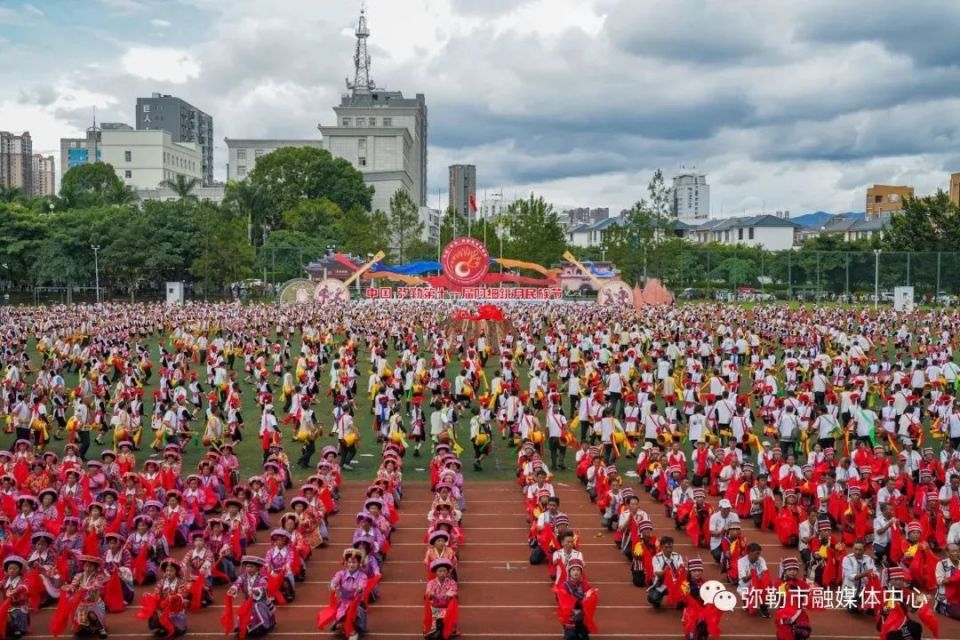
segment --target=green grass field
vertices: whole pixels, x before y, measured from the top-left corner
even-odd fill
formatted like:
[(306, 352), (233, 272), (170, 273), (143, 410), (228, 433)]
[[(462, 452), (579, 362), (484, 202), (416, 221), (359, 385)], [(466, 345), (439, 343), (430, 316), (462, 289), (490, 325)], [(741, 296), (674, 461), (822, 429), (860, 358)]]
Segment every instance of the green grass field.
[[(502, 480), (514, 477), (516, 453), (508, 441), (501, 439), (494, 426), (493, 453), (487, 459), (481, 472), (472, 470), (473, 449), (469, 442), (469, 410), (461, 413), (457, 429), (457, 438), (464, 450), (462, 456), (464, 460), (463, 473), (469, 480)], [(243, 393), (242, 413), (245, 423), (243, 440), (236, 449), (241, 465), (241, 475), (245, 478), (261, 472), (262, 453), (257, 433), (261, 414), (255, 402), (254, 386), (243, 381), (242, 358), (235, 361)], [(365, 392), (369, 370), (361, 367), (355, 420), (361, 434), (358, 463), (349, 477), (373, 478), (379, 465), (380, 447), (376, 442), (372, 426), (371, 402)], [(317, 451), (312, 460), (315, 465), (323, 446), (338, 444), (330, 434), (333, 405), (331, 399), (322, 394), (313, 404), (317, 421), (324, 425), (324, 435), (316, 442)], [(137, 452), (137, 460), (141, 462), (155, 453), (148, 447), (154, 435), (148, 426), (153, 407), (153, 391), (159, 387), (159, 376), (156, 370), (151, 383), (144, 391), (144, 433), (141, 451)], [(411, 448), (406, 454), (404, 473), (407, 480), (428, 479), (427, 468), (430, 456), (429, 443), (424, 443), (422, 458), (413, 457)], [(285, 447), (295, 479), (305, 478), (310, 472), (294, 465), (301, 452), (302, 444), (293, 440), (293, 427), (281, 425)], [(192, 472), (205, 451), (198, 439), (185, 445), (184, 473)], [(112, 434), (108, 434), (102, 447), (92, 443), (88, 457), (98, 455), (101, 450), (112, 446)], [(567, 450), (567, 471), (559, 474), (573, 477), (573, 460), (575, 449)], [(279, 398), (279, 385), (274, 385), (275, 406), (280, 421), (284, 416)], [(205, 368), (201, 365), (194, 365), (206, 393), (210, 390), (205, 384)], [(634, 462), (622, 456), (619, 462), (622, 471), (634, 468)], [(151, 356), (155, 361), (159, 338), (154, 337), (149, 342)], [(490, 380), (498, 362), (492, 357), (485, 370)], [(49, 448), (60, 455), (64, 441), (52, 440)], [(203, 416), (190, 425), (194, 431), (203, 432)], [(66, 375), (68, 388), (75, 386), (78, 380), (76, 373)], [(526, 385), (527, 367), (522, 367), (518, 378)], [(298, 335), (293, 341), (293, 354), (299, 353), (300, 343)], [(35, 349), (30, 354), (35, 367), (41, 360)], [(924, 441), (939, 449), (941, 441), (928, 438)], [(361, 352), (357, 361), (365, 364), (367, 353)], [(762, 426), (758, 421), (753, 427), (759, 436)], [(431, 409), (425, 406), (425, 417), (428, 424)], [(748, 371), (742, 370), (743, 380), (749, 380)], [(448, 367), (448, 376), (455, 375), (454, 367)], [(568, 406), (567, 396), (563, 395), (564, 411)], [(7, 443), (12, 444), (13, 435), (7, 435)], [(326, 378), (324, 374), (320, 387), (325, 386)]]
[[(260, 473), (262, 457), (260, 442), (257, 436), (261, 413), (255, 401), (255, 390), (252, 384), (243, 382), (243, 359), (237, 358), (235, 368), (241, 381), (242, 397), (242, 413), (245, 423), (242, 442), (238, 443), (236, 450), (241, 466), (241, 476), (245, 478)], [(363, 478), (374, 478), (380, 459), (380, 446), (376, 442), (372, 426), (371, 402), (365, 393), (369, 369), (360, 369), (361, 377), (358, 381), (357, 409), (355, 419), (362, 436), (356, 464), (350, 477)], [(473, 450), (469, 443), (469, 413), (462, 415), (457, 427), (458, 440), (464, 448), (464, 473), (479, 479), (502, 479), (513, 476), (515, 454), (505, 441), (495, 437), (493, 455), (486, 460), (483, 473), (472, 470)], [(155, 453), (149, 446), (155, 436), (149, 426), (153, 405), (153, 392), (159, 388), (159, 374), (155, 368), (151, 384), (144, 388), (144, 432), (141, 450), (136, 454), (140, 463)], [(317, 421), (324, 426), (324, 435), (316, 441), (317, 452), (312, 459), (314, 466), (319, 459), (319, 451), (326, 445), (337, 445), (336, 439), (330, 435), (333, 406), (332, 399), (322, 394), (313, 404)], [(311, 473), (294, 465), (301, 453), (302, 443), (294, 441), (292, 426), (281, 425), (285, 450), (291, 461), (291, 469), (295, 479), (305, 478)], [(413, 457), (411, 448), (406, 455), (404, 472), (407, 479), (428, 478), (427, 468), (430, 456), (429, 443), (424, 443), (421, 459)], [(193, 472), (206, 450), (197, 439), (185, 444), (184, 474)], [(113, 440), (111, 432), (105, 437), (103, 446), (92, 443), (87, 456), (92, 459), (105, 449), (112, 447)], [(282, 404), (279, 400), (280, 384), (273, 386), (277, 418), (283, 420)], [(201, 364), (192, 367), (198, 374), (205, 395), (211, 390), (205, 383), (205, 367)], [(68, 389), (77, 385), (80, 374), (68, 372), (65, 376)], [(152, 359), (156, 361), (157, 347), (161, 340), (155, 337), (148, 341)], [(65, 440), (51, 440), (48, 449), (61, 454)], [(203, 415), (190, 425), (192, 430), (203, 433)], [(42, 359), (32, 347), (31, 360), (36, 368)], [(293, 342), (293, 354), (299, 353), (300, 341), (298, 335)], [(9, 448), (15, 436), (7, 433), (5, 446)], [(166, 336), (161, 342), (166, 345)], [(324, 375), (321, 385), (327, 380)], [(426, 413), (429, 420), (429, 408)]]

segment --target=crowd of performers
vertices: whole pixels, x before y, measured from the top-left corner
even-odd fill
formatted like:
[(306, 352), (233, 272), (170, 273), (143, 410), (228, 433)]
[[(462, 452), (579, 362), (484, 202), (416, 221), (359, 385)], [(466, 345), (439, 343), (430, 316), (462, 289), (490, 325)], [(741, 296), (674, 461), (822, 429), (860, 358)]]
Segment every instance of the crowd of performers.
[[(355, 466), (360, 429), (352, 420), (357, 408), (357, 360), (361, 347), (347, 336), (335, 336), (299, 323), (277, 323), (275, 342), (250, 336), (243, 350), (234, 345), (246, 332), (221, 333), (196, 327), (170, 329), (168, 345), (160, 347), (160, 374), (149, 428), (144, 425), (144, 391), (154, 373), (150, 352), (142, 343), (162, 327), (131, 315), (129, 325), (101, 325), (104, 334), (89, 336), (63, 326), (4, 325), (4, 412), (9, 432), (17, 436), (10, 451), (0, 451), (0, 525), (7, 600), (0, 604), (0, 633), (16, 638), (28, 633), (31, 612), (58, 602), (49, 629), (58, 636), (70, 628), (76, 633), (107, 636), (107, 616), (133, 605), (136, 585), (149, 585), (136, 614), (160, 637), (186, 634), (189, 612), (214, 603), (216, 587), (224, 586), (222, 628), (241, 637), (266, 635), (277, 623), (276, 609), (294, 600), (312, 551), (328, 541), (327, 518), (338, 512), (340, 475)], [(376, 481), (369, 487), (350, 547), (343, 552), (343, 567), (330, 582), (331, 602), (318, 619), (318, 626), (354, 639), (366, 631), (368, 606), (377, 600), (380, 566), (386, 559), (402, 493), (402, 460), (412, 438), (418, 456), (426, 433), (415, 415), (424, 398), (422, 391), (406, 402), (414, 418), (404, 426), (395, 416), (389, 419), (378, 398), (388, 387), (371, 383), (372, 425), (382, 452)], [(464, 506), (455, 432), (447, 428), (432, 439), (440, 443), (430, 467), (436, 494), (426, 538), (429, 579), (425, 596), (424, 636), (434, 638), (457, 636), (456, 550), (463, 541), (460, 525)], [(240, 482), (237, 452), (244, 433), (241, 398), (244, 384), (253, 384), (261, 415), (257, 438), (263, 452), (263, 473)], [(314, 472), (311, 462), (324, 429), (311, 409), (328, 368), (336, 446), (323, 446)], [(297, 465), (313, 472), (294, 490), (290, 461), (282, 444), (292, 438), (303, 443)], [(385, 369), (384, 346), (373, 340), (367, 343), (375, 375)], [(198, 447), (204, 454), (194, 474), (183, 467), (185, 448)], [(437, 406), (451, 405), (449, 384), (430, 386)], [(303, 335), (300, 357), (291, 357), (294, 328)], [(258, 534), (270, 542), (264, 554), (252, 553)], [(89, 448), (109, 438), (113, 441), (95, 457)], [(207, 391), (199, 387), (197, 370), (206, 367)], [(235, 359), (242, 355), (247, 378), (241, 382)], [(29, 339), (35, 339), (39, 366), (29, 357)], [(65, 437), (62, 458), (48, 445)], [(80, 383), (68, 390), (65, 377), (76, 375)], [(155, 450), (138, 465), (137, 451)], [(274, 411), (273, 387), (279, 386), (278, 410)]]
[[(49, 627), (58, 636), (71, 627), (74, 632), (107, 637), (107, 616), (132, 606), (137, 585), (153, 585), (144, 595), (137, 614), (158, 636), (177, 636), (186, 633), (188, 612), (214, 603), (214, 587), (228, 585), (224, 629), (246, 635), (263, 635), (275, 625), (275, 607), (295, 599), (295, 582), (305, 578), (305, 564), (314, 549), (326, 543), (327, 517), (337, 512), (337, 490), (341, 477), (334, 447), (323, 451), (323, 460), (290, 501), (283, 492), (292, 485), (279, 439), (271, 444), (263, 475), (239, 482), (238, 461), (229, 442), (206, 453), (195, 474), (183, 469), (181, 447), (167, 444), (162, 457), (146, 459), (140, 470), (109, 449), (100, 458), (82, 464), (75, 444), (66, 444), (63, 459), (49, 451), (35, 456), (31, 442), (17, 441), (13, 454), (3, 453), (3, 489), (0, 493), (0, 531), (5, 572), (4, 603), (0, 605), (0, 624), (9, 638), (28, 634), (31, 611), (57, 603)], [(263, 556), (247, 553), (261, 531), (268, 531), (269, 545)], [(244, 599), (239, 622), (234, 621), (232, 603), (237, 597)], [(271, 518), (279, 518), (279, 526), (271, 530)], [(381, 496), (389, 484), (379, 483)], [(133, 446), (124, 440), (120, 450)]]
[(564, 640), (589, 640), (589, 633), (598, 631), (594, 618), (598, 604), (598, 591), (591, 586), (585, 574), (585, 560), (580, 548), (580, 534), (573, 528), (568, 515), (560, 511), (560, 500), (551, 481), (552, 475), (541, 459), (536, 446), (532, 441), (524, 441), (519, 450), (516, 473), (523, 495), (530, 527), (528, 541), (531, 550), (529, 562), (533, 565), (547, 565), (549, 580), (558, 605), (556, 613), (563, 627)]
[[(741, 591), (794, 581), (853, 590), (852, 611), (873, 612), (890, 640), (917, 625), (910, 605), (863, 602), (870, 588), (901, 585), (931, 595), (935, 613), (960, 620), (960, 368), (953, 359), (960, 322), (957, 313), (897, 313), (772, 306), (757, 314), (731, 305), (625, 310), (554, 303), (509, 308), (510, 329), (496, 339), (447, 333), (450, 304), (410, 303), (351, 303), (335, 309), (224, 305), (128, 305), (0, 310), (3, 375), (2, 412), (15, 445), (0, 455), (0, 533), (4, 538), (10, 635), (22, 634), (31, 609), (57, 599), (79, 628), (105, 634), (105, 613), (130, 599), (133, 585), (155, 579), (171, 585), (155, 598), (182, 599), (184, 612), (211, 600), (214, 584), (232, 582), (230, 597), (255, 595), (250, 620), (270, 628), (275, 605), (294, 597), (294, 560), (325, 539), (325, 518), (335, 510), (338, 478), (356, 466), (362, 406), (368, 405), (377, 442), (420, 455), (423, 442), (446, 439), (457, 450), (455, 425), (467, 413), (476, 469), (481, 470), (496, 435), (533, 446), (545, 470), (563, 472), (571, 462), (630, 561), (633, 582), (647, 587), (651, 605), (668, 607), (695, 602), (699, 558), (681, 559), (654, 530), (615, 465), (633, 457), (642, 486)], [(286, 426), (303, 446), (295, 465), (311, 471), (324, 421), (313, 414), (322, 396), (331, 402), (330, 431), (339, 446), (321, 448), (321, 460), (284, 517), (291, 462), (279, 441)], [(251, 392), (256, 401), (264, 473), (240, 483), (235, 449), (246, 433), (242, 398)], [(799, 551), (771, 576), (758, 544), (746, 540), (750, 527), (774, 531), (781, 544)], [(777, 609), (778, 634), (809, 635), (809, 615)], [(258, 529), (270, 530), (271, 552), (259, 559), (245, 554)], [(208, 449), (195, 474), (181, 475), (184, 448)], [(347, 573), (376, 557), (361, 545), (344, 558)], [(168, 632), (177, 607), (157, 607), (148, 618)], [(194, 559), (168, 560), (177, 546), (187, 546)], [(400, 461), (384, 456), (384, 473), (399, 473)], [(684, 614), (697, 634), (711, 621)], [(458, 494), (436, 479), (438, 500)], [(190, 584), (190, 592), (174, 597), (173, 586)], [(282, 514), (281, 527), (272, 528), (269, 513)], [(49, 445), (66, 437), (60, 457)]]
[[(118, 474), (114, 467), (93, 461), (84, 468), (76, 459), (69, 444), (63, 461), (47, 451), (43, 464), (31, 459), (29, 443), (18, 444), (31, 472), (21, 490), (11, 481), (0, 496), (4, 509), (15, 508), (14, 518), (0, 514), (5, 574), (0, 619), (7, 638), (28, 634), (31, 612), (57, 602), (49, 630), (58, 636), (71, 627), (74, 632), (107, 637), (107, 617), (133, 604), (135, 585), (153, 585), (142, 597), (137, 615), (161, 638), (186, 634), (189, 613), (217, 601), (216, 588), (223, 587), (223, 631), (241, 638), (265, 635), (277, 625), (277, 609), (295, 600), (297, 583), (306, 579), (307, 560), (328, 540), (327, 518), (339, 512), (340, 467), (335, 447), (324, 448), (315, 474), (305, 479), (294, 493), (283, 492), (291, 486), (288, 467), (275, 461), (283, 454), (279, 440), (271, 445), (265, 475), (276, 473), (276, 482), (257, 475), (239, 484), (230, 444), (206, 454), (199, 474), (182, 478), (181, 455), (176, 445), (167, 445), (157, 472), (151, 458), (142, 470)], [(367, 490), (350, 547), (343, 551), (343, 567), (330, 582), (330, 607), (317, 624), (354, 640), (367, 630), (367, 606), (376, 600), (381, 564), (386, 560), (402, 494), (402, 453), (394, 443), (385, 443), (378, 476)], [(439, 479), (430, 530), (433, 577), (426, 590), (435, 618), (429, 637), (444, 629), (444, 609), (456, 600), (455, 553), (463, 504), (458, 459), (441, 446), (434, 462)], [(251, 553), (259, 535), (270, 540), (263, 554)], [(48, 480), (35, 497), (29, 489), (41, 476)], [(445, 534), (451, 545), (445, 549), (441, 539)]]
[(458, 566), (459, 549), (465, 542), (463, 527), (463, 515), (466, 509), (460, 460), (453, 452), (451, 444), (444, 438), (435, 445), (435, 454), (429, 466), (430, 485), (434, 495), (427, 518), (427, 528), (424, 540), (427, 546), (424, 558), (427, 581), (424, 603), (424, 637), (428, 640), (440, 640), (458, 636), (459, 602), (458, 582), (460, 578)]
[[(727, 437), (707, 438), (697, 441), (690, 460), (675, 444), (666, 446), (663, 438), (646, 440), (637, 457), (636, 472), (644, 491), (660, 504), (677, 531), (716, 562), (718, 575), (735, 588), (749, 612), (774, 618), (779, 640), (806, 640), (812, 633), (809, 609), (831, 607), (874, 616), (882, 639), (920, 638), (921, 623), (934, 631), (940, 626), (933, 611), (957, 619), (960, 583), (960, 546), (946, 532), (960, 532), (958, 494), (960, 475), (949, 443), (939, 458), (928, 448), (912, 472), (900, 455), (887, 456), (881, 446), (872, 451), (861, 442), (852, 456), (836, 460), (833, 447), (812, 451), (816, 464), (797, 465), (793, 453), (784, 458), (782, 448), (763, 441), (758, 451)], [(656, 608), (684, 608), (683, 623), (688, 638), (701, 640), (718, 634), (719, 613), (697, 599), (705, 578), (702, 557), (684, 558), (674, 550), (674, 536), (655, 535), (651, 515), (640, 507), (644, 501), (612, 465), (605, 464), (601, 448), (589, 447), (578, 453), (577, 473), (599, 510), (602, 525), (615, 532), (614, 541), (628, 559), (634, 585), (645, 588), (648, 602)], [(750, 541), (750, 531), (772, 531), (781, 546), (800, 551), (771, 570), (757, 541)], [(769, 610), (769, 591), (779, 592), (776, 611)], [(815, 599), (811, 594), (826, 589), (836, 594)]]

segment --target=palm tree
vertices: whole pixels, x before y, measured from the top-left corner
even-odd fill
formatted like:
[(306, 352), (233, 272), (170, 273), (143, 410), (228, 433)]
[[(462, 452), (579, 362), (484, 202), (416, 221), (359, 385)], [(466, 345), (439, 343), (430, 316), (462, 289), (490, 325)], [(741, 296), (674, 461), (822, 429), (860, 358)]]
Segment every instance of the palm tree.
[(120, 206), (130, 204), (138, 200), (138, 195), (130, 186), (126, 185), (121, 182), (116, 182), (110, 189), (106, 196), (107, 201), (113, 205)]
[(255, 229), (263, 225), (266, 217), (266, 199), (264, 189), (259, 185), (254, 185), (248, 180), (241, 181), (230, 181), (226, 186), (223, 204), (240, 219), (246, 219), (248, 228), (248, 238), (252, 246), (256, 244), (255, 240), (261, 234), (254, 234)]
[(200, 180), (196, 178), (189, 178), (182, 174), (177, 174), (174, 180), (167, 179), (161, 182), (159, 187), (171, 189), (178, 197), (179, 201), (198, 201), (198, 197), (191, 192), (200, 184)]

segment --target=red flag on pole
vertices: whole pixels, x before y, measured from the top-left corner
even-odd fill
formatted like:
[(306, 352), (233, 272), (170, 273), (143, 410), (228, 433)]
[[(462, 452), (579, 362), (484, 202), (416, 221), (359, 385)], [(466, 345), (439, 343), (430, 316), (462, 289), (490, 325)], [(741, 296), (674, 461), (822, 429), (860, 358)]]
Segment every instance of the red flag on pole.
[(474, 195), (472, 194), (470, 195), (469, 196), (469, 203), (472, 211), (475, 213), (478, 211), (478, 208), (476, 200)]

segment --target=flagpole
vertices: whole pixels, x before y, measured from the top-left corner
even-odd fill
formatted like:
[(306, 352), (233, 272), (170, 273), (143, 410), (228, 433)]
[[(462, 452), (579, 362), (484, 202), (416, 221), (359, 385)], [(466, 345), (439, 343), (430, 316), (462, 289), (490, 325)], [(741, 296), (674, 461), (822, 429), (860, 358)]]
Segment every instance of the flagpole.
[[(483, 239), (485, 248), (487, 244), (487, 217), (485, 214), (483, 217)], [(484, 193), (484, 203), (487, 199), (487, 193), (485, 188)]]

